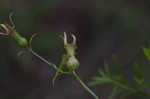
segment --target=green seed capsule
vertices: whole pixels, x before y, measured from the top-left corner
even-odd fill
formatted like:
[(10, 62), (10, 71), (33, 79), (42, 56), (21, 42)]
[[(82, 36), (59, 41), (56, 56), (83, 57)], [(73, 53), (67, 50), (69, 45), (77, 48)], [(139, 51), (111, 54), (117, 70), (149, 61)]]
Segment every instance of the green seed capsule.
[(11, 33), (11, 37), (15, 40), (16, 40), (17, 43), (23, 48), (27, 47), (28, 45), (28, 41), (26, 39), (16, 32), (12, 32), (14, 33)]
[(67, 62), (67, 66), (69, 70), (69, 71), (73, 71), (79, 68), (79, 61), (73, 56), (69, 58)]
[(13, 27), (12, 27), (8, 24), (2, 24), (3, 27), (6, 31), (6, 35), (7, 35), (13, 38), (20, 46), (20, 47), (24, 48), (28, 46), (28, 41), (18, 33), (15, 31)]

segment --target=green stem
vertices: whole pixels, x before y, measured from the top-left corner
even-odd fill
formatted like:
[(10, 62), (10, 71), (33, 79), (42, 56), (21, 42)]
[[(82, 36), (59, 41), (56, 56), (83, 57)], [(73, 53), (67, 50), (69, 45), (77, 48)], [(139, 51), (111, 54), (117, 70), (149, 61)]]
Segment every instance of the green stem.
[[(33, 55), (38, 58), (45, 63), (49, 65), (47, 66), (49, 66), (55, 70), (58, 71), (59, 70), (56, 65), (48, 61), (42, 57), (32, 50), (33, 49), (28, 48), (28, 51)], [(69, 72), (64, 72), (61, 70), (59, 71), (63, 74), (69, 74)]]
[(99, 99), (99, 98), (92, 90), (88, 88), (86, 84), (82, 81), (75, 71), (73, 71), (73, 74), (76, 79), (82, 86), (86, 91), (92, 95), (95, 99)]
[[(99, 99), (99, 98), (93, 91), (88, 88), (80, 78), (76, 73), (77, 72), (73, 71), (73, 75), (76, 79), (78, 82), (79, 80), (79, 82), (87, 92), (89, 92), (95, 99)], [(59, 70), (55, 64), (51, 63), (42, 57), (32, 50), (33, 49), (28, 48), (28, 51), (33, 55), (38, 58), (45, 63), (49, 65), (49, 66), (57, 71)], [(62, 70), (60, 71), (62, 74), (66, 74), (70, 75), (70, 72), (64, 72)]]
[(35, 56), (45, 63), (49, 65), (49, 66), (57, 71), (58, 69), (56, 65), (52, 63), (51, 63), (42, 57), (32, 50), (28, 50), (32, 53), (31, 54)]

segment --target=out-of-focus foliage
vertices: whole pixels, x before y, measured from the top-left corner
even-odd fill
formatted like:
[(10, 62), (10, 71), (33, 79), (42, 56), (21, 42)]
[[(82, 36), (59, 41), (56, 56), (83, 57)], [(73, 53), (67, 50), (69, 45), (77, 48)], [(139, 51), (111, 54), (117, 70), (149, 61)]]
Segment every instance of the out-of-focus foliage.
[(143, 48), (144, 53), (148, 60), (150, 61), (150, 50), (146, 48)]
[[(105, 62), (105, 72), (100, 71), (101, 76), (94, 77), (92, 82), (89, 83), (89, 85), (93, 86), (97, 85), (108, 84), (112, 84), (113, 86), (113, 92), (112, 90), (110, 97), (109, 95), (108, 99), (116, 99), (119, 95), (120, 99), (128, 99), (128, 97), (133, 95), (138, 94), (142, 96), (143, 96), (144, 99), (146, 99), (150, 98), (150, 97), (149, 93), (145, 92), (145, 90), (144, 90), (146, 86), (145, 87), (145, 83), (150, 83), (150, 82), (145, 82), (144, 80), (142, 71), (139, 65), (137, 64), (136, 63), (135, 70), (135, 77), (131, 79), (134, 81), (135, 79), (137, 86), (133, 86), (124, 79), (120, 70), (120, 66), (118, 62), (117, 58), (114, 54), (113, 56), (114, 66), (114, 70), (115, 74), (111, 74), (113, 73), (109, 72), (108, 63), (107, 66)], [(129, 75), (129, 76), (133, 77), (130, 75)], [(119, 80), (118, 78), (119, 76)], [(147, 87), (149, 87), (148, 85)]]

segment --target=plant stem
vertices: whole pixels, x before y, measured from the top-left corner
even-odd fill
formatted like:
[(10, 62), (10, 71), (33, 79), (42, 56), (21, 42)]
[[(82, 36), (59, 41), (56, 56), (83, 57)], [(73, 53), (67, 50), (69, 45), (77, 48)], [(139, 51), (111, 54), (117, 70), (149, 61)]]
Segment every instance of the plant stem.
[(63, 74), (71, 74), (68, 72), (63, 72), (63, 71), (58, 69), (56, 65), (48, 61), (42, 57), (32, 50), (33, 49), (28, 48), (27, 50), (33, 55), (38, 58), (45, 63), (49, 65), (47, 66), (49, 66), (55, 70), (58, 71), (58, 70)]
[(30, 50), (31, 54), (35, 56), (45, 63), (47, 64), (52, 68), (56, 70), (58, 70), (57, 66), (55, 64), (51, 63), (42, 57), (32, 50)]
[[(73, 75), (76, 79), (82, 86), (85, 90), (91, 94), (95, 99), (99, 99), (99, 98), (92, 90), (87, 87), (88, 86), (84, 84), (84, 83), (76, 73), (77, 72), (73, 71)], [(42, 57), (32, 50), (33, 49), (28, 48), (27, 50), (33, 55), (38, 58), (42, 61), (47, 64), (52, 68), (57, 71), (59, 70), (55, 64), (51, 63)], [(70, 75), (70, 72), (65, 72), (61, 70), (60, 72), (63, 74), (67, 74)]]
[(86, 91), (92, 95), (95, 99), (99, 99), (99, 97), (90, 89), (88, 87), (80, 78), (74, 70), (73, 73), (73, 74), (76, 79), (82, 86)]

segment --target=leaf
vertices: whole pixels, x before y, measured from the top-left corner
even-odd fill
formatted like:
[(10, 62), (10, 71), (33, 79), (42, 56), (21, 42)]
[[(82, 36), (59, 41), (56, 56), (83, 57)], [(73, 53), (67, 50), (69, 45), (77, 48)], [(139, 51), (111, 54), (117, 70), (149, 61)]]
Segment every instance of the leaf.
[(102, 70), (100, 69), (99, 68), (98, 73), (102, 76), (106, 76)]
[(109, 95), (108, 99), (116, 99), (116, 96), (120, 94), (123, 90), (122, 88), (118, 87), (114, 87), (112, 92), (110, 96)]
[(104, 62), (104, 66), (105, 70), (107, 76), (111, 77), (111, 75), (109, 69), (108, 64), (105, 60)]
[(143, 82), (141, 86), (142, 88), (146, 88), (150, 87), (150, 82)]
[(135, 79), (138, 84), (142, 84), (144, 81), (143, 74), (139, 65), (137, 64), (136, 63), (135, 72), (136, 70), (136, 75)]
[(132, 91), (128, 91), (126, 92), (122, 95), (120, 99), (129, 99), (126, 97), (131, 96), (129, 95), (136, 93)]
[(94, 76), (93, 81), (89, 82), (88, 85), (93, 86), (107, 83), (112, 83), (114, 81), (112, 79), (106, 76), (104, 77), (95, 77)]
[(120, 64), (119, 64), (117, 56), (113, 55), (112, 54), (112, 59), (115, 67), (114, 70), (115, 68), (115, 73), (118, 75), (122, 74), (120, 72)]
[(33, 37), (34, 39), (37, 35), (38, 34), (33, 34), (30, 39), (29, 42), (29, 43), (30, 48), (32, 43)]
[(118, 59), (116, 55), (112, 55), (112, 59), (114, 64), (114, 70), (117, 80), (123, 81), (123, 77), (120, 71), (120, 65), (118, 61)]
[(58, 69), (55, 74), (52, 81), (53, 85), (55, 84), (55, 79), (56, 81), (57, 77), (61, 75), (60, 71), (65, 67), (68, 57), (65, 53), (62, 58), (62, 60), (60, 64)]
[(144, 53), (148, 60), (149, 62), (150, 60), (150, 49), (144, 48), (142, 48)]
[(23, 54), (27, 51), (22, 50), (18, 52), (17, 55), (18, 56), (24, 55)]

